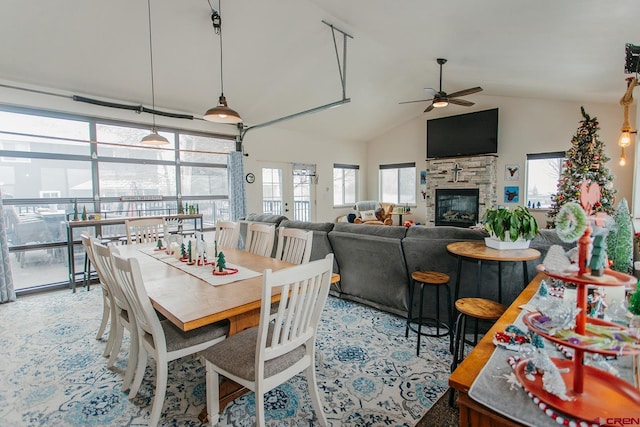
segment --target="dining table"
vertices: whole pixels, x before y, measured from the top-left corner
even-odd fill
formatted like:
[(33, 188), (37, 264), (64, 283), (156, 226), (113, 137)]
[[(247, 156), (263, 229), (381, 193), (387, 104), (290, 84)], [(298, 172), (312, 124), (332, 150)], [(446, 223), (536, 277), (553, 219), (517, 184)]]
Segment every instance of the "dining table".
[[(259, 324), (264, 270), (269, 269), (275, 271), (295, 266), (291, 263), (258, 255), (243, 250), (232, 248), (217, 248), (223, 253), (227, 267), (241, 269), (237, 281), (231, 275), (227, 284), (212, 284), (207, 276), (213, 277), (213, 265), (190, 265), (166, 254), (166, 249), (156, 249), (153, 243), (117, 246), (122, 257), (132, 257), (138, 260), (145, 286), (153, 307), (175, 325), (185, 332), (226, 319), (230, 322), (228, 336)], [(220, 407), (221, 411), (231, 401), (247, 392), (245, 388), (229, 380), (220, 382)], [(206, 422), (207, 415), (205, 406), (199, 417), (202, 422)], [(340, 280), (340, 275), (333, 273), (331, 280), (332, 284)], [(276, 290), (271, 302), (280, 301), (280, 295)]]
[[(295, 265), (272, 258), (260, 256), (243, 250), (230, 248), (219, 248), (224, 255), (227, 265), (234, 265), (256, 273), (253, 277), (233, 281), (220, 285), (213, 285), (205, 280), (208, 273), (213, 278), (213, 265), (203, 266), (189, 265), (185, 262), (177, 268), (175, 263), (168, 262), (174, 257), (166, 257), (156, 251), (153, 244), (138, 244), (118, 246), (121, 255), (125, 257), (133, 257), (138, 260), (147, 292), (154, 308), (180, 329), (185, 332), (226, 319), (230, 322), (229, 336), (258, 324), (261, 304), (263, 279), (262, 274), (265, 269), (278, 270)], [(272, 302), (279, 301), (279, 294), (275, 294)]]

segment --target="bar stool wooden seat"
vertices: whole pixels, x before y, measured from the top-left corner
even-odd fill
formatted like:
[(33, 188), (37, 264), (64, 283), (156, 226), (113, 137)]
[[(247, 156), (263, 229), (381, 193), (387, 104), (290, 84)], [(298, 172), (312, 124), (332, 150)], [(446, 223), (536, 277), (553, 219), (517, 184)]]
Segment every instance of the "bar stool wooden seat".
[[(440, 272), (430, 271), (414, 271), (411, 276), (412, 280), (409, 291), (409, 302), (406, 326), (405, 337), (408, 337), (409, 329), (417, 332), (417, 349), (416, 353), (419, 357), (421, 336), (442, 337), (449, 335), (450, 339), (450, 352), (453, 348), (453, 329), (451, 325), (452, 316), (451, 309), (451, 296), (448, 283), (450, 279), (449, 275)], [(436, 318), (423, 316), (424, 291), (427, 286), (435, 286), (436, 296)], [(442, 321), (440, 315), (440, 287), (444, 287), (447, 304), (446, 310), (447, 314), (446, 322)], [(418, 317), (413, 317), (414, 288), (416, 283), (420, 283), (420, 293), (419, 312)], [(436, 329), (435, 333), (429, 332), (422, 332), (422, 326), (427, 326)], [(413, 323), (417, 324), (417, 331), (411, 324)]]
[[(464, 358), (464, 354), (466, 323), (467, 318), (472, 318), (476, 320), (497, 321), (508, 308), (498, 302), (482, 298), (461, 298), (455, 301), (455, 307), (459, 314), (456, 321), (455, 344), (455, 348), (453, 352), (453, 360), (451, 366), (451, 373), (455, 370), (458, 365)], [(450, 396), (450, 406), (453, 406), (454, 391), (452, 388)], [(477, 344), (477, 326), (476, 324), (475, 339), (473, 345)]]

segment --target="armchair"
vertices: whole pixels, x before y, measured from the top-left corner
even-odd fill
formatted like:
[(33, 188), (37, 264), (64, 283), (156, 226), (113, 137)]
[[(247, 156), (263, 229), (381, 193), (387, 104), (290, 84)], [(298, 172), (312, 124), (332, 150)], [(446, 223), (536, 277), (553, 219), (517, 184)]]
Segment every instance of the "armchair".
[[(384, 225), (392, 225), (392, 213), (396, 204), (376, 201), (360, 201), (355, 204), (354, 209), (360, 213), (360, 216), (356, 217), (354, 221), (355, 224)], [(373, 212), (373, 216), (371, 216), (371, 212)]]

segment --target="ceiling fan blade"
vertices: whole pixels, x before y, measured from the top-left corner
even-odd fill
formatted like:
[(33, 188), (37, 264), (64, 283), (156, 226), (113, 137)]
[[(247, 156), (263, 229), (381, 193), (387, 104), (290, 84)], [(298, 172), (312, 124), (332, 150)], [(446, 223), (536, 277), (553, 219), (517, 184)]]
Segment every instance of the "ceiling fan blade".
[(432, 99), (422, 99), (424, 100), (419, 100), (407, 101), (399, 102), (399, 104), (405, 104), (412, 103), (423, 102), (432, 101)]
[(473, 87), (475, 88), (470, 88), (449, 94), (449, 98), (458, 97), (473, 94), (479, 92), (483, 90), (481, 87)]
[(425, 113), (429, 112), (434, 109), (434, 107), (433, 103), (429, 105), (424, 111)]
[(457, 99), (449, 99), (449, 103), (464, 106), (468, 106), (466, 107), (472, 106), (476, 103), (468, 101), (467, 100)]

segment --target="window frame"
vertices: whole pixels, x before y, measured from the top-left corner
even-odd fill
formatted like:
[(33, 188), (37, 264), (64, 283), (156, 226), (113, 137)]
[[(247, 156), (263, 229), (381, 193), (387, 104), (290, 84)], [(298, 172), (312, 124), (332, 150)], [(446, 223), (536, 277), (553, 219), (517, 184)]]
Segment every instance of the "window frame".
[[(523, 205), (531, 209), (548, 210), (551, 208), (549, 200), (549, 206), (544, 206), (536, 207), (536, 202), (530, 204), (530, 194), (529, 187), (531, 183), (529, 177), (531, 168), (529, 162), (536, 160), (547, 160), (560, 159), (559, 172), (558, 178), (560, 178), (565, 163), (567, 159), (565, 151), (558, 151), (554, 152), (534, 153), (526, 153), (525, 169), (526, 173), (525, 177)], [(554, 192), (550, 194), (555, 194), (555, 190)]]
[[(378, 184), (378, 198), (380, 202), (393, 203), (396, 205), (407, 205), (411, 207), (417, 207), (417, 170), (415, 162), (406, 162), (408, 163), (384, 164), (379, 165)], [(395, 200), (386, 200), (383, 194), (383, 188), (384, 184), (383, 179), (383, 171), (386, 171), (396, 169), (397, 186), (395, 196)], [(413, 187), (411, 192), (412, 196), (412, 200), (408, 201), (402, 201), (403, 192), (400, 190), (403, 183), (401, 176), (401, 172), (406, 169), (413, 169), (413, 176), (412, 183)]]
[[(358, 192), (359, 184), (359, 171), (360, 167), (359, 165), (349, 164), (334, 163), (332, 172), (333, 182), (333, 207), (337, 208), (346, 207), (352, 207), (358, 200), (359, 190)], [(355, 176), (354, 179), (354, 187), (353, 202), (347, 202), (347, 192), (345, 184), (345, 173), (348, 171), (354, 171)], [(336, 178), (335, 176), (337, 171), (340, 171), (341, 177), (340, 176), (341, 190), (341, 199), (338, 204), (336, 200)]]

